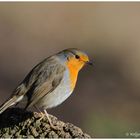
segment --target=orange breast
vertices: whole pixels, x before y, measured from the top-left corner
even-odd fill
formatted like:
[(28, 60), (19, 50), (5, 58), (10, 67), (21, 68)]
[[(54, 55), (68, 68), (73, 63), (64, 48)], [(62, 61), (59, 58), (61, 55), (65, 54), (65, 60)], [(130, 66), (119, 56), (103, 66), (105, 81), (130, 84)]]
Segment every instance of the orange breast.
[(69, 70), (70, 74), (71, 88), (73, 90), (76, 84), (78, 74), (79, 70), (74, 67), (73, 66), (71, 63), (67, 63), (67, 66)]
[(71, 86), (72, 90), (73, 90), (76, 84), (78, 73), (84, 65), (85, 64), (84, 61), (80, 61), (76, 59), (74, 58), (76, 57), (73, 57), (69, 59), (69, 62), (68, 60), (66, 64), (69, 70), (70, 74)]

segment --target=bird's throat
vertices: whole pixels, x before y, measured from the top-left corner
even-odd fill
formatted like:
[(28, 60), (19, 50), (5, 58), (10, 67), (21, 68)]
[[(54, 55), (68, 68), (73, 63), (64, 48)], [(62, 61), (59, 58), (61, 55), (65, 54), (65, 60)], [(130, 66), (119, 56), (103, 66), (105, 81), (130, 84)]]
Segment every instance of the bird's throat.
[(69, 72), (70, 79), (71, 85), (71, 90), (73, 91), (75, 87), (76, 83), (79, 70), (80, 69), (78, 69), (69, 63), (67, 63), (67, 65)]

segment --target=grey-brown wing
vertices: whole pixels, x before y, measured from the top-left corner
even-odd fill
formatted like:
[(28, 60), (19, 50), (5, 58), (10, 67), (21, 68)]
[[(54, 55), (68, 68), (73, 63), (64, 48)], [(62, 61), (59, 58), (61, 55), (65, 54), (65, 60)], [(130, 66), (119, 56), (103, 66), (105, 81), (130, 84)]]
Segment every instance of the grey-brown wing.
[(26, 108), (35, 104), (42, 98), (47, 94), (55, 89), (59, 84), (63, 77), (64, 71), (65, 71), (65, 67), (59, 63), (57, 62), (59, 61), (54, 58), (55, 57), (51, 57), (43, 61), (32, 70), (27, 76), (24, 81), (25, 84), (28, 89), (28, 92), (26, 94), (28, 98), (28, 102), (27, 103)]

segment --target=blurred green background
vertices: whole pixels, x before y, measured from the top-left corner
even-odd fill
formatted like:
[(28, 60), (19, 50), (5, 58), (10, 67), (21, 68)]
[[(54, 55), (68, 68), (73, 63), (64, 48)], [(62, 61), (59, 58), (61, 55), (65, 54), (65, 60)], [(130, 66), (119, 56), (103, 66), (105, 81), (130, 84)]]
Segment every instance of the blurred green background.
[(66, 122), (70, 122), (82, 128), (86, 132), (92, 136), (101, 138), (106, 137), (135, 137), (129, 134), (135, 132), (140, 133), (140, 81), (140, 3), (106, 2), (95, 2), (89, 3), (83, 2), (79, 3), (73, 2), (69, 3), (63, 2), (58, 3), (54, 2), (19, 3), (15, 2), (11, 3), (7, 3), (1, 2), (0, 5), (0, 96), (1, 94), (0, 103), (3, 103), (9, 96), (13, 90), (23, 79), (33, 66), (46, 57), (64, 49), (72, 47), (79, 48), (85, 51), (95, 63), (94, 68), (86, 66), (80, 73), (76, 88), (72, 96), (59, 106), (48, 111), (50, 113), (57, 116), (60, 119)]

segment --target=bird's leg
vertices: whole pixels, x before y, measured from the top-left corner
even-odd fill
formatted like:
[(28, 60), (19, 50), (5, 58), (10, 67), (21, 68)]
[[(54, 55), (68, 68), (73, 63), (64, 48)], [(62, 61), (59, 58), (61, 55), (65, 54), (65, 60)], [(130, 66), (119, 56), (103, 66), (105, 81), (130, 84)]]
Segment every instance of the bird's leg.
[[(34, 105), (34, 107), (41, 113), (39, 113), (41, 116), (42, 117), (38, 120), (41, 121), (44, 117), (45, 116), (46, 116), (51, 127), (52, 128), (56, 130), (58, 129), (60, 128), (58, 128), (52, 124), (51, 120), (49, 116), (49, 115), (45, 109), (43, 114), (38, 107)], [(36, 113), (39, 114), (37, 112), (33, 112), (36, 114)], [(45, 114), (44, 115), (44, 113), (45, 113)]]
[(45, 109), (44, 111), (46, 116), (49, 122), (50, 126), (54, 129), (59, 129), (57, 127), (53, 125), (49, 116), (49, 115)]

